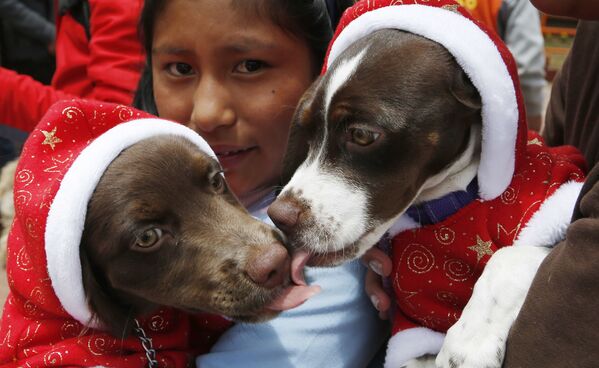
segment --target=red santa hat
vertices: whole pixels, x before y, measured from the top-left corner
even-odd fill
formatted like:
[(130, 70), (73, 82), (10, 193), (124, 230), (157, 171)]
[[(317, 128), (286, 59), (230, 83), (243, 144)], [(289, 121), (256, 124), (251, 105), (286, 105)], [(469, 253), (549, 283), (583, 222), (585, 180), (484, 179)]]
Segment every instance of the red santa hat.
[(88, 202), (107, 167), (123, 150), (144, 139), (162, 135), (172, 135), (184, 137), (193, 143), (200, 149), (216, 159), (212, 150), (198, 134), (183, 125), (156, 118), (126, 106), (75, 101), (57, 103), (48, 112), (26, 142), (17, 170), (15, 185), (16, 218), (9, 241), (9, 255), (15, 262), (9, 261), (9, 275), (12, 291), (24, 298), (38, 317), (47, 314), (73, 318), (85, 326), (96, 328), (101, 327), (94, 321), (86, 300), (82, 282), (82, 272), (79, 254), (79, 246), (85, 221)]
[(489, 200), (498, 197), (509, 186), (516, 166), (522, 161), (526, 145), (526, 124), (524, 106), (517, 75), (517, 67), (510, 52), (497, 35), (472, 18), (468, 12), (452, 0), (364, 0), (347, 9), (340, 22), (329, 48), (322, 73), (354, 42), (378, 30), (385, 29), (398, 29), (422, 36), (443, 45), (454, 57), (478, 90), (482, 100), (482, 143), (480, 165), (478, 171), (479, 194), (482, 199)]

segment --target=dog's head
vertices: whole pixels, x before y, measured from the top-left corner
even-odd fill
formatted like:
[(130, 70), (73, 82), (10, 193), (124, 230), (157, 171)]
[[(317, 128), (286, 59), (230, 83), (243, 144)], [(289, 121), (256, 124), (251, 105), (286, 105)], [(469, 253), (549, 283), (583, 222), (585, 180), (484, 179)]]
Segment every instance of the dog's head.
[(280, 232), (251, 217), (229, 190), (218, 163), (187, 140), (173, 136), (162, 136), (144, 140), (123, 151), (110, 165), (103, 175), (89, 203), (80, 252), (83, 270), (84, 286), (90, 307), (100, 321), (112, 328), (112, 332), (122, 332), (128, 320), (138, 314), (150, 311), (161, 304), (189, 311), (201, 311), (220, 314), (241, 321), (257, 321), (274, 317), (277, 313), (267, 308), (290, 284), (290, 258), (283, 244)]
[[(339, 56), (320, 80), (316, 81), (300, 102), (293, 121), (287, 172), (298, 163), (302, 163), (269, 210), (270, 217), (286, 234), (294, 247), (306, 249), (314, 254), (311, 264), (329, 266), (360, 256), (377, 241), (398, 217), (415, 201), (438, 196), (444, 190), (441, 184), (447, 177), (467, 168), (476, 158), (481, 120), (480, 112), (481, 102), (477, 91), (451, 55), (443, 46), (420, 36), (396, 30), (381, 30), (357, 41)], [(305, 140), (309, 144), (293, 143), (295, 139)]]

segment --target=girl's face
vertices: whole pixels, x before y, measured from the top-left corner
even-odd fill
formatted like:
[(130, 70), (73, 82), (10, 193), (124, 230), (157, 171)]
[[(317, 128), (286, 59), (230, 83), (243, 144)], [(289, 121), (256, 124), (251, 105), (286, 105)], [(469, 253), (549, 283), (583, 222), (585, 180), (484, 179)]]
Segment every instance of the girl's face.
[(263, 197), (278, 183), (291, 119), (297, 102), (312, 81), (313, 75), (310, 50), (305, 42), (292, 36), (269, 21), (254, 14), (244, 14), (232, 7), (231, 1), (215, 0), (169, 0), (164, 11), (155, 24), (152, 52), (152, 68), (155, 99), (159, 114), (163, 118), (186, 124), (206, 139), (218, 156), (232, 190), (246, 206)]

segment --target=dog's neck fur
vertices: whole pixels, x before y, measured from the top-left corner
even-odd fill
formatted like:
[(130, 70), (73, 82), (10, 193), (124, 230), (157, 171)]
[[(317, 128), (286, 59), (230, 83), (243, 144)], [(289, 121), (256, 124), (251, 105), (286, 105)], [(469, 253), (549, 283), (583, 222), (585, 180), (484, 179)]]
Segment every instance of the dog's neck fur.
[(452, 192), (465, 190), (469, 183), (473, 180), (476, 175), (480, 160), (481, 132), (480, 126), (474, 124), (471, 128), (468, 146), (462, 154), (451, 166), (426, 180), (420, 191), (413, 201), (413, 205), (440, 198)]

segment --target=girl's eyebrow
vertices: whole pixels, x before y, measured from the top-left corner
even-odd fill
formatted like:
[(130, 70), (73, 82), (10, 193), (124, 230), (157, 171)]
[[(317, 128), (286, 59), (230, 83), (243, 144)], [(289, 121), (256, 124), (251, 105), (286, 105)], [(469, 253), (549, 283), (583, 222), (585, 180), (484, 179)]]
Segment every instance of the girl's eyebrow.
[(178, 55), (187, 55), (192, 54), (192, 51), (188, 49), (177, 47), (165, 46), (161, 46), (163, 47), (153, 47), (152, 50), (152, 54), (159, 54)]
[(272, 42), (262, 40), (254, 37), (244, 36), (238, 37), (232, 42), (223, 46), (222, 49), (226, 51), (237, 53), (241, 53), (256, 50), (271, 50), (276, 48), (276, 44)]
[[(225, 52), (238, 54), (258, 50), (272, 50), (277, 48), (277, 44), (273, 42), (265, 41), (254, 37), (244, 36), (235, 37), (235, 40), (220, 47), (221, 50)], [(185, 48), (172, 46), (165, 46), (152, 47), (152, 54), (163, 54), (181, 56), (190, 55), (194, 53), (193, 50)]]

